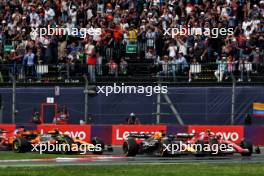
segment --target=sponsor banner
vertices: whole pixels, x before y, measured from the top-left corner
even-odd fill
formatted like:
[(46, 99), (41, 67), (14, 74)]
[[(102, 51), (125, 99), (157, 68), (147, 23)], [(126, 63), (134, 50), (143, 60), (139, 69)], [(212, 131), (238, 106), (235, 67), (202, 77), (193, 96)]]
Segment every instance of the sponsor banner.
[(16, 125), (14, 124), (0, 124), (0, 129), (2, 129), (9, 132), (13, 132), (16, 128)]
[(249, 140), (253, 145), (257, 145), (264, 146), (264, 125), (255, 125), (251, 126), (245, 126), (245, 139)]
[(87, 142), (89, 142), (91, 138), (91, 125), (60, 125), (49, 124), (45, 125), (38, 125), (36, 129), (42, 133), (47, 132), (54, 129), (58, 129), (61, 132), (68, 135), (73, 138), (77, 138), (77, 137), (81, 140), (83, 140)]
[[(166, 132), (167, 130), (166, 125), (113, 125), (112, 128), (112, 144), (115, 145), (122, 145), (124, 141), (124, 139), (127, 139), (127, 137), (129, 134), (130, 133), (149, 133), (153, 134), (156, 132), (164, 131)], [(138, 141), (142, 140), (144, 139), (138, 139)]]
[(229, 125), (225, 126), (215, 125), (210, 126), (194, 125), (189, 125), (188, 128), (188, 132), (191, 133), (197, 133), (202, 134), (209, 130), (213, 133), (219, 135), (224, 139), (226, 140), (230, 140), (236, 143), (240, 143), (241, 141), (244, 137), (244, 126), (235, 126)]

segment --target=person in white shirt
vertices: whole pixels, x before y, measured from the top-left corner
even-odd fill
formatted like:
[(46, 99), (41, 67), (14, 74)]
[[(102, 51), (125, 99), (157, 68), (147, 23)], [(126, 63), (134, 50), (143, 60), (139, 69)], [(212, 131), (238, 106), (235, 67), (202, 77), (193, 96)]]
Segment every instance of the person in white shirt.
[(178, 62), (180, 69), (181, 72), (184, 72), (188, 66), (188, 64), (185, 57), (184, 56), (182, 52), (179, 52), (178, 57)]
[(68, 0), (62, 0), (61, 3), (61, 7), (62, 19), (65, 23), (67, 21), (68, 15), (68, 5), (67, 7)]
[(77, 11), (76, 6), (71, 6), (73, 7), (69, 8), (69, 17), (70, 17), (73, 24), (76, 24), (77, 20)]
[(48, 6), (47, 6), (45, 10), (45, 13), (44, 20), (47, 22), (51, 20), (53, 20), (53, 19), (55, 15), (55, 13), (53, 9)]
[(35, 73), (35, 69), (34, 66), (35, 62), (34, 64), (35, 55), (32, 51), (32, 49), (29, 49), (27, 53), (26, 55), (25, 53), (23, 60), (23, 65), (25, 66), (25, 70), (27, 77), (28, 75), (30, 80), (31, 79), (33, 75), (34, 77)]
[(40, 25), (41, 21), (40, 18), (38, 14), (37, 12), (36, 14), (36, 9), (34, 8), (30, 9), (33, 11), (29, 14), (30, 18), (30, 23), (34, 23), (33, 22), (35, 23), (39, 23)]
[(252, 25), (252, 21), (248, 20), (250, 19), (248, 17), (242, 24), (242, 28), (244, 31), (248, 28), (247, 27)]
[(161, 76), (163, 76), (161, 75), (167, 76), (171, 73), (172, 73), (171, 65), (171, 61), (170, 61), (168, 56), (166, 54), (163, 58), (163, 60), (158, 60), (157, 63), (162, 65), (162, 71), (158, 72), (158, 75)]
[(167, 50), (169, 51), (169, 57), (173, 57), (172, 58), (176, 57), (177, 53), (176, 55), (177, 51), (177, 46), (172, 42), (171, 42)]
[(179, 54), (180, 52), (183, 53), (184, 56), (188, 55), (187, 54), (187, 45), (186, 41), (183, 41), (180, 37), (176, 37), (178, 38), (176, 39), (179, 50)]

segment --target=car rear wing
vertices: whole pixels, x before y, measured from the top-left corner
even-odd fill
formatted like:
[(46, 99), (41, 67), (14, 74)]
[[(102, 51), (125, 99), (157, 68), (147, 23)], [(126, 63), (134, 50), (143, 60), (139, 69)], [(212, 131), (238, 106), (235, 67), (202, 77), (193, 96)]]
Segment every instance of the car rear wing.
[(195, 136), (195, 134), (193, 133), (177, 133), (176, 136), (178, 138), (191, 138)]
[(10, 133), (9, 132), (3, 129), (0, 129), (0, 134), (6, 133)]
[(134, 138), (138, 138), (145, 139), (149, 138), (153, 135), (152, 134), (146, 133), (129, 133), (128, 137)]

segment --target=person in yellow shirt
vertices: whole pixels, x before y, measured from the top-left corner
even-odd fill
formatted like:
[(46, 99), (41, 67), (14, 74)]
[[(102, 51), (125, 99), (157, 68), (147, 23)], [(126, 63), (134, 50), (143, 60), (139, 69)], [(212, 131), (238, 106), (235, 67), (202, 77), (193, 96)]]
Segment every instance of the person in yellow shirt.
[(128, 32), (129, 41), (130, 45), (132, 43), (136, 43), (137, 42), (137, 38), (138, 30), (134, 28), (134, 25), (132, 24)]

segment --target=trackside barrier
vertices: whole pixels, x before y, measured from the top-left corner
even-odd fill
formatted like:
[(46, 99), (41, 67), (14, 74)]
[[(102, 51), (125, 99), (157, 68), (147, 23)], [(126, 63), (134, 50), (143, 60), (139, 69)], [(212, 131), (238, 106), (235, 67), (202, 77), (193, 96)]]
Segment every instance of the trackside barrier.
[(126, 140), (127, 138), (127, 137), (131, 132), (142, 133), (149, 133), (153, 134), (156, 132), (165, 131), (166, 133), (167, 129), (167, 126), (165, 125), (113, 125), (112, 128), (112, 144), (115, 145), (119, 145), (123, 144), (125, 138)]
[(43, 125), (39, 125), (37, 126), (37, 130), (43, 132), (47, 132), (54, 129), (58, 129), (60, 131), (65, 134), (67, 134), (71, 137), (76, 138), (78, 138), (82, 140), (89, 141), (91, 140), (91, 125), (58, 125), (50, 124), (47, 124)]
[(264, 146), (264, 126), (262, 125), (256, 125), (252, 126), (246, 126), (244, 127), (245, 135), (245, 139), (247, 139), (252, 142), (253, 145), (257, 145)]
[[(72, 137), (78, 137), (83, 140), (90, 141), (92, 137), (98, 137), (102, 139), (106, 144), (118, 145), (122, 144), (124, 140), (130, 132), (145, 133), (153, 133), (158, 132), (163, 130), (168, 134), (172, 134), (188, 132), (202, 133), (208, 130), (215, 134), (219, 135), (225, 139), (229, 139), (237, 143), (238, 143), (244, 138), (256, 145), (264, 146), (264, 125), (245, 126), (239, 125), (227, 126), (211, 125), (188, 125), (184, 126), (174, 125), (62, 125), (47, 124), (43, 125), (37, 125), (36, 129), (43, 132), (46, 132), (55, 128), (59, 129), (60, 131), (69, 135)], [(20, 125), (6, 124), (0, 124), (0, 129), (4, 129), (8, 131), (14, 131)]]
[(190, 133), (194, 133), (203, 135), (206, 131), (210, 130), (210, 132), (216, 135), (222, 136), (221, 137), (221, 138), (226, 140), (230, 140), (236, 143), (240, 143), (241, 141), (244, 137), (244, 126), (236, 126), (232, 125), (226, 126), (217, 126), (219, 125), (211, 126), (213, 125), (208, 126), (194, 125), (191, 125), (187, 126), (188, 131), (186, 132)]

